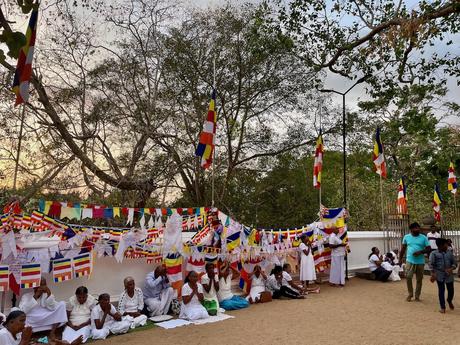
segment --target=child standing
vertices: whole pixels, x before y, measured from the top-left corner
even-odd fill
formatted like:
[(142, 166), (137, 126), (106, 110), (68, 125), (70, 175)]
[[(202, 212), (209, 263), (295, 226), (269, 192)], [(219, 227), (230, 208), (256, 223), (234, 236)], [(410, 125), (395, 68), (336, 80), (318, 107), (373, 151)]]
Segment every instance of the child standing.
[(445, 290), (447, 286), (447, 293), (448, 291), (447, 301), (451, 310), (454, 309), (453, 301), (454, 293), (454, 280), (453, 271), (457, 266), (457, 262), (451, 250), (448, 250), (448, 243), (446, 239), (438, 238), (436, 240), (437, 250), (432, 251), (429, 258), (429, 262), (431, 273), (431, 282), (437, 281), (440, 306), (440, 313), (446, 313), (445, 296)]
[(299, 247), (301, 257), (300, 264), (300, 280), (304, 286), (304, 287), (308, 292), (309, 282), (312, 281), (316, 281), (316, 274), (313, 254), (312, 253), (311, 243), (306, 235), (302, 235), (300, 239), (301, 239), (301, 243)]

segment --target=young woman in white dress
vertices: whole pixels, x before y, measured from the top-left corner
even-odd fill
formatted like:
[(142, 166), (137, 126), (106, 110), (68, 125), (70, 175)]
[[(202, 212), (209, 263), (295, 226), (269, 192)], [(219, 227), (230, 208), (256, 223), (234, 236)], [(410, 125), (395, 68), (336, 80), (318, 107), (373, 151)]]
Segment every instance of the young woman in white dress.
[(31, 340), (32, 332), (32, 328), (29, 326), (25, 327), (26, 319), (26, 314), (20, 310), (16, 310), (11, 312), (8, 316), (3, 324), (4, 328), (0, 329), (0, 345), (29, 345)]
[(267, 277), (259, 265), (255, 265), (253, 273), (250, 275), (251, 283), (251, 288), (249, 294), (246, 298), (250, 304), (257, 303), (261, 302), (261, 294), (266, 291), (265, 284), (266, 286)]
[(309, 283), (312, 281), (316, 281), (316, 272), (313, 254), (312, 253), (312, 248), (311, 243), (306, 235), (302, 235), (300, 238), (302, 243), (299, 246), (300, 256), (301, 254), (300, 263), (300, 280), (307, 292), (309, 290)]
[(181, 309), (179, 317), (185, 319), (192, 321), (200, 319), (208, 318), (208, 313), (206, 309), (202, 304), (204, 300), (203, 289), (202, 285), (198, 281), (198, 274), (192, 270), (185, 279), (185, 283), (182, 288), (182, 298)]

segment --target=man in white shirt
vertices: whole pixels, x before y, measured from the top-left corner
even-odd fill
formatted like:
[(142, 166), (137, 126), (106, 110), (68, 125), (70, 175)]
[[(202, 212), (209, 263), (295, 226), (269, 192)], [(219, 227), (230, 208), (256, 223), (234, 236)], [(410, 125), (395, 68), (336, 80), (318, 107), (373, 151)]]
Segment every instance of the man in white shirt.
[(430, 232), (427, 233), (427, 237), (430, 244), (430, 246), (432, 250), (436, 250), (437, 249), (436, 240), (437, 239), (441, 237), (440, 233), (437, 230), (436, 226), (434, 225), (432, 225), (430, 229)]
[(342, 240), (339, 235), (339, 231), (335, 226), (332, 231), (333, 231), (329, 238), (329, 246), (331, 249), (331, 261), (330, 276), (329, 281), (332, 286), (345, 286), (345, 262), (346, 244)]
[(34, 288), (33, 292), (27, 293), (23, 295), (19, 304), (19, 309), (26, 314), (26, 323), (31, 326), (34, 333), (47, 330), (52, 330), (51, 334), (54, 334), (55, 329), (60, 326), (65, 324), (68, 321), (65, 302), (57, 302), (51, 292), (47, 285), (45, 278), (41, 278), (40, 287)]

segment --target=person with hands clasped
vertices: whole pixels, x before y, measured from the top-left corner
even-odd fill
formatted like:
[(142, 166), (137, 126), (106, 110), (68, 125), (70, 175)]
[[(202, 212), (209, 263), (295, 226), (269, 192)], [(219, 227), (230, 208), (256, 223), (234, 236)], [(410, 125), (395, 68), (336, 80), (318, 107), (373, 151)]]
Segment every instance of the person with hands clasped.
[(105, 339), (110, 333), (115, 334), (121, 334), (126, 333), (130, 329), (131, 323), (129, 320), (123, 320), (122, 316), (110, 302), (110, 294), (104, 293), (98, 297), (98, 304), (93, 309), (91, 313), (91, 331), (93, 339)]
[(29, 345), (32, 335), (32, 327), (28, 326), (25, 326), (26, 322), (26, 315), (23, 311), (17, 310), (11, 312), (3, 323), (4, 328), (0, 329), (0, 344), (5, 345)]
[(209, 315), (216, 315), (219, 309), (219, 304), (217, 294), (219, 290), (219, 281), (218, 276), (215, 271), (215, 267), (214, 263), (208, 262), (205, 267), (206, 273), (201, 278), (201, 282), (203, 286), (204, 290), (204, 300), (203, 304), (207, 311)]
[(445, 290), (447, 286), (447, 293), (448, 291), (447, 301), (450, 309), (454, 310), (453, 300), (454, 294), (454, 276), (453, 272), (457, 266), (457, 262), (452, 252), (448, 250), (448, 243), (446, 239), (441, 238), (437, 238), (436, 243), (437, 249), (431, 252), (429, 259), (429, 264), (431, 272), (431, 282), (437, 282), (440, 307), (440, 313), (446, 313), (445, 296)]
[(161, 265), (156, 267), (154, 271), (147, 274), (143, 291), (145, 305), (152, 316), (167, 315), (174, 297), (174, 291), (169, 282), (167, 277), (166, 268)]
[(407, 301), (410, 302), (414, 296), (412, 279), (414, 274), (416, 275), (416, 280), (415, 301), (420, 301), (420, 297), (422, 286), (425, 261), (425, 254), (429, 254), (431, 250), (430, 244), (426, 236), (420, 233), (420, 225), (417, 223), (412, 223), (409, 227), (411, 233), (404, 236), (399, 256), (399, 264), (403, 264), (404, 255), (407, 250), (406, 265), (406, 275), (408, 294)]
[(200, 319), (208, 318), (208, 313), (206, 309), (202, 304), (204, 302), (203, 287), (198, 281), (198, 275), (195, 271), (191, 271), (186, 278), (183, 286), (181, 291), (182, 297), (181, 309), (179, 317), (185, 319), (192, 321)]

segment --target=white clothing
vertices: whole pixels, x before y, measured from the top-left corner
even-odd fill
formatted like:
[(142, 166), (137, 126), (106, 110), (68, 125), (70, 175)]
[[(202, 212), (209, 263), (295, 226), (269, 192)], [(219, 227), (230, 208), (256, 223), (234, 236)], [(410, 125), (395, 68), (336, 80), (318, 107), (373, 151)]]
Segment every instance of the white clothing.
[(85, 343), (90, 337), (91, 339), (91, 327), (92, 326), (88, 325), (76, 331), (68, 326), (66, 326), (62, 334), (62, 340), (71, 343), (75, 340), (81, 336), (83, 337), (83, 343)]
[(396, 266), (397, 265), (399, 264), (399, 260), (398, 255), (395, 255), (397, 254), (393, 251), (390, 252), (393, 257), (393, 262)]
[(66, 306), (67, 310), (70, 314), (69, 320), (72, 324), (77, 326), (87, 322), (91, 319), (91, 311), (97, 303), (96, 299), (92, 295), (88, 295), (85, 303), (81, 304), (78, 301), (75, 295), (69, 299)]
[(162, 290), (160, 296), (155, 298), (146, 298), (144, 301), (147, 306), (147, 309), (151, 312), (151, 316), (166, 315), (170, 308), (171, 303), (174, 298), (174, 290), (171, 286)]
[(308, 255), (305, 255), (304, 250), (308, 250), (308, 246), (303, 243), (302, 242), (299, 246), (299, 250), (301, 251), (300, 262), (300, 280), (301, 282), (306, 281), (315, 281), (316, 279), (316, 271), (315, 266), (314, 259), (311, 248)]
[(375, 263), (378, 261), (380, 261), (380, 259), (376, 254), (372, 254), (369, 258), (368, 264), (369, 262), (369, 268), (371, 272), (374, 272), (378, 267), (379, 266)]
[(282, 273), (282, 286), (286, 286), (289, 287), (291, 286), (290, 283), (293, 280), (291, 275), (288, 272), (284, 271)]
[(397, 265), (392, 266), (390, 263), (385, 261), (381, 265), (381, 267), (388, 271), (390, 271), (392, 272), (388, 279), (388, 280), (393, 281), (400, 281), (401, 279), (399, 275), (399, 273), (401, 270), (401, 268)]
[(246, 298), (248, 301), (250, 297), (253, 301), (260, 299), (260, 294), (265, 291), (266, 291), (265, 286), (265, 280), (263, 277), (261, 273), (259, 277), (257, 277), (254, 275), (252, 276), (251, 281), (251, 288), (249, 294)]
[[(345, 250), (346, 250), (344, 246), (342, 246), (335, 248), (331, 248), (331, 256), (344, 256), (345, 254)], [(343, 243), (339, 236), (334, 233), (332, 233), (329, 238), (329, 244), (338, 245), (343, 244)]]
[(19, 309), (23, 311), (26, 315), (26, 324), (32, 327), (33, 333), (52, 329), (53, 325), (57, 324), (61, 325), (67, 323), (68, 319), (67, 320), (66, 306), (65, 302), (57, 302), (52, 294), (48, 296), (46, 293), (42, 294), (38, 301), (34, 299), (34, 293), (30, 292), (23, 295), (19, 304)]
[[(217, 304), (217, 310), (219, 307), (219, 303), (216, 290), (215, 289), (215, 284), (219, 282), (218, 277), (215, 273), (214, 278), (214, 283), (211, 287), (209, 292), (208, 292), (203, 288), (204, 299), (208, 301), (215, 301)], [(208, 285), (210, 283), (210, 279), (208, 275), (209, 274), (204, 274), (201, 278), (201, 283), (204, 284)]]
[(340, 256), (331, 256), (331, 262), (330, 273), (329, 282), (332, 284), (339, 284), (344, 285), (345, 283), (345, 263), (344, 256), (342, 255)]
[[(198, 298), (198, 297), (195, 293), (192, 298), (188, 304), (184, 304), (182, 299), (181, 305), (181, 309), (179, 317), (183, 319), (187, 319), (191, 321), (201, 319), (208, 318), (208, 313), (205, 308), (201, 303)], [(181, 292), (182, 297), (191, 295), (193, 291), (187, 282), (186, 284), (183, 285)], [(203, 288), (201, 284), (197, 283), (197, 289), (198, 293), (203, 293)]]
[(142, 311), (144, 307), (143, 293), (140, 288), (135, 287), (133, 297), (129, 296), (126, 290), (122, 292), (119, 299), (118, 310), (122, 316), (125, 312), (129, 312), (129, 313)]
[(436, 232), (434, 233), (430, 232), (426, 234), (429, 241), (431, 249), (434, 250), (438, 249), (437, 245), (436, 244), (436, 239), (440, 238), (441, 237), (440, 233)]
[(232, 275), (230, 272), (227, 278), (221, 277), (219, 280), (219, 290), (217, 293), (218, 298), (219, 302), (229, 299), (233, 298), (233, 294), (231, 291), (232, 279)]
[[(92, 339), (105, 339), (110, 333), (115, 334), (122, 334), (127, 332), (131, 327), (132, 321), (128, 320), (124, 318), (120, 321), (116, 321), (111, 315), (107, 315), (105, 319), (104, 324), (100, 330), (96, 328), (95, 320), (102, 320), (104, 313), (99, 304), (98, 306), (94, 307), (91, 313), (91, 327)], [(117, 312), (115, 307), (111, 304), (111, 313), (114, 314)]]
[(19, 344), (21, 340), (21, 333), (17, 334), (17, 339), (14, 339), (13, 335), (5, 328), (1, 328), (3, 329), (0, 329), (0, 344), (3, 345), (19, 345)]

